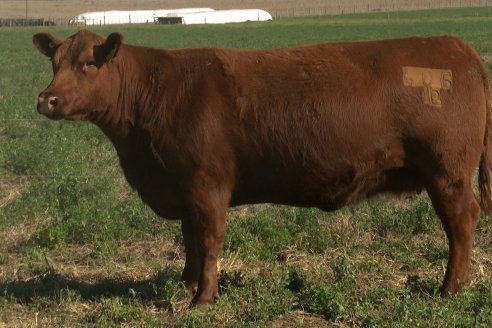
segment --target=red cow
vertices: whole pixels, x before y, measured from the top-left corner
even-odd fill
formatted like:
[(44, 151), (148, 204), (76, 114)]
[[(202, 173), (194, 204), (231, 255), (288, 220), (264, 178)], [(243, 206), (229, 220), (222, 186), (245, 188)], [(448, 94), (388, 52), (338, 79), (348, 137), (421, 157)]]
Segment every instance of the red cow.
[(492, 207), (490, 176), (492, 165), (490, 150), (492, 135), (487, 72), (477, 52), (464, 42), (453, 37), (415, 38), (396, 40), (327, 44), (258, 51), (215, 49), (187, 49), (170, 51), (124, 44), (122, 35), (114, 33), (106, 38), (83, 30), (63, 41), (44, 32), (33, 36), (34, 45), (53, 62), (54, 77), (48, 88), (39, 95), (37, 111), (52, 119), (87, 120), (101, 128), (115, 147), (128, 182), (157, 214), (165, 218), (181, 220), (186, 253), (183, 277), (195, 304), (212, 303), (217, 294), (217, 260), (224, 241), (227, 207), (264, 202), (334, 210), (382, 192), (397, 193), (426, 189), (443, 224), (449, 240), (450, 255), (442, 289), (442, 294), (455, 293), (468, 278), (471, 249), (480, 208), (472, 188), (472, 177), (478, 164), (482, 208), (488, 212)]

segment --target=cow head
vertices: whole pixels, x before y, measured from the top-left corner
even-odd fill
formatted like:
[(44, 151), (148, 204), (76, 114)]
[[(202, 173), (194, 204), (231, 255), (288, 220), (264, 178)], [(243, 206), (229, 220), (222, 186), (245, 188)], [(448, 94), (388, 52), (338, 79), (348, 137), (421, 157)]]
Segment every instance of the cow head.
[(40, 52), (50, 58), (53, 67), (54, 77), (48, 88), (39, 94), (37, 108), (38, 112), (52, 119), (68, 119), (75, 120), (90, 119), (101, 114), (109, 108), (110, 104), (114, 103), (115, 94), (114, 89), (118, 90), (118, 80), (111, 72), (112, 61), (116, 59), (123, 38), (121, 34), (114, 33), (105, 38), (86, 30), (82, 30), (65, 40), (62, 40), (46, 33), (40, 33), (33, 36), (33, 43)]

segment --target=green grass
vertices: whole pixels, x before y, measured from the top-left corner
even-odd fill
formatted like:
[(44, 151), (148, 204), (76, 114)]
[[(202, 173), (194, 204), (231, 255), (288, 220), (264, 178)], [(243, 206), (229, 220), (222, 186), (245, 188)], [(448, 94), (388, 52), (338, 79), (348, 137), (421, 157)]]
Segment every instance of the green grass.
[[(230, 209), (226, 242), (220, 263), (220, 297), (214, 306), (202, 311), (188, 309), (189, 300), (179, 276), (185, 262), (179, 223), (158, 219), (124, 183), (114, 149), (101, 132), (88, 123), (54, 122), (43, 118), (35, 112), (35, 97), (51, 80), (50, 63), (33, 48), (30, 37), (40, 29), (28, 28), (0, 29), (0, 208), (0, 326), (17, 324), (49, 326), (107, 327), (124, 325), (129, 327), (304, 326), (463, 326), (490, 327), (492, 320), (492, 220), (484, 217), (479, 224), (472, 262), (472, 286), (456, 297), (441, 299), (437, 294), (447, 259), (447, 239), (425, 194), (396, 200), (377, 199), (331, 213), (316, 210), (266, 205)], [(474, 8), (285, 19), (264, 23), (250, 23), (221, 26), (116, 26), (93, 29), (99, 33), (122, 32), (127, 43), (169, 48), (214, 46), (245, 48), (269, 48), (314, 43), (449, 34), (459, 36), (474, 45), (488, 61), (492, 56), (492, 14), (490, 8)], [(47, 28), (47, 31), (62, 37), (74, 34), (75, 28)]]

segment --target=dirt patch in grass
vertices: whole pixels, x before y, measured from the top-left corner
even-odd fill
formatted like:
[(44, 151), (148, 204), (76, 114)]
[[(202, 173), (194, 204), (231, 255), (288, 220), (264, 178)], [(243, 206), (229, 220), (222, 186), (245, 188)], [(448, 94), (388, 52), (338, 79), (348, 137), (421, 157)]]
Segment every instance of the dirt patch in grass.
[(26, 266), (21, 262), (23, 262), (19, 256), (19, 254), (29, 239), (30, 236), (38, 229), (42, 222), (46, 222), (47, 218), (35, 217), (29, 220), (26, 220), (18, 224), (6, 227), (3, 231), (0, 232), (0, 252), (1, 256), (0, 261), (0, 282), (4, 281), (7, 279), (26, 279), (30, 277), (30, 275), (25, 273)]
[(106, 279), (135, 281), (149, 279), (164, 267), (173, 266), (184, 267), (184, 254), (181, 247), (169, 241), (151, 237), (144, 241), (131, 241), (122, 243), (116, 247), (114, 254), (100, 254), (95, 245), (66, 245), (54, 250), (41, 250), (42, 254), (40, 258), (33, 259), (20, 256), (23, 251), (17, 245), (25, 243), (29, 237), (29, 233), (14, 232), (10, 231), (12, 238), (6, 238), (6, 246), (2, 248), (3, 263), (0, 267), (0, 280), (27, 280), (39, 277), (40, 273), (32, 272), (32, 265), (45, 266), (45, 272), (41, 272), (41, 276), (48, 271), (73, 279), (91, 283)]
[(320, 327), (318, 328), (327, 327), (334, 327), (335, 325), (327, 322), (323, 317), (319, 315), (315, 315), (301, 311), (294, 311), (292, 312), (280, 317), (272, 322), (272, 328), (297, 327)]
[[(15, 177), (4, 177), (0, 178), (0, 209), (4, 207), (13, 201), (20, 196), (25, 189), (28, 183), (28, 178), (25, 176), (17, 176)], [(0, 128), (0, 135), (2, 130)]]
[(484, 61), (484, 62), (488, 62), (492, 61), (492, 53), (483, 53), (481, 56)]

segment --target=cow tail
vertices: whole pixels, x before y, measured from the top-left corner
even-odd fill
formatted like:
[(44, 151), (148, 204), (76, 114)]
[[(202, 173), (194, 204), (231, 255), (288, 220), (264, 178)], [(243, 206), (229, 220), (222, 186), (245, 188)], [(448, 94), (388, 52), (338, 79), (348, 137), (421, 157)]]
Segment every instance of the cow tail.
[(491, 183), (492, 177), (492, 107), (490, 95), (488, 74), (484, 65), (482, 63), (481, 68), (484, 87), (484, 91), (486, 99), (486, 122), (484, 138), (484, 146), (480, 160), (478, 176), (478, 184), (480, 196), (480, 204), (482, 209), (488, 216), (492, 215), (492, 187)]

